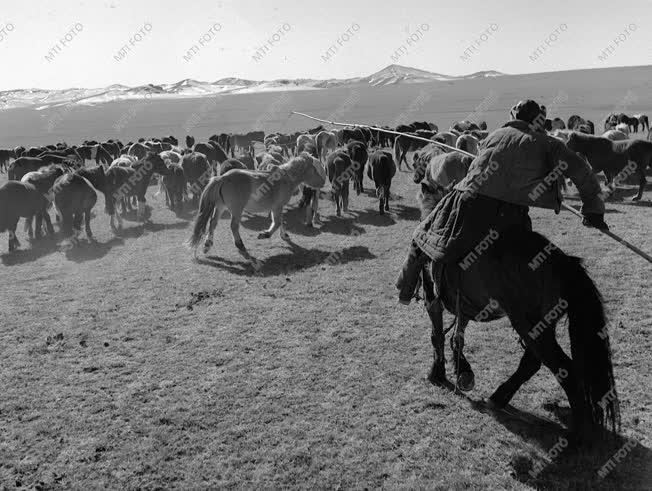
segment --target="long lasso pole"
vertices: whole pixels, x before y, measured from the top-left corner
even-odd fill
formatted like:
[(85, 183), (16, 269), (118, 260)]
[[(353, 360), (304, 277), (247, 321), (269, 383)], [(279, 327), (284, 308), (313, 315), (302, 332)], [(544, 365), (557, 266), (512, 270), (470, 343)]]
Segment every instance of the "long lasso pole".
[[(319, 118), (297, 111), (291, 111), (291, 115), (294, 114), (323, 123), (339, 126), (361, 127), (422, 141), (434, 144), (440, 147), (461, 153), (474, 158), (477, 156), (470, 153), (448, 145), (443, 143), (418, 136), (363, 124), (355, 123), (348, 123), (331, 121)], [(629, 249), (652, 264), (652, 257), (640, 249), (609, 230), (597, 229), (602, 233)], [(581, 218), (585, 217), (575, 208), (562, 201), (560, 206)]]

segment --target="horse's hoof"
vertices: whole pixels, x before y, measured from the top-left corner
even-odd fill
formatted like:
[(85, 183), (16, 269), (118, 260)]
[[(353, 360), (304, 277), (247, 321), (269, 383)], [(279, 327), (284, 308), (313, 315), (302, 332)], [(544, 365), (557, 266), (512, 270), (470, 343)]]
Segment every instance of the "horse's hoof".
[(636, 196), (632, 198), (632, 201), (640, 201), (641, 199), (641, 197)]
[(432, 368), (428, 376), (428, 380), (434, 385), (440, 386), (445, 384), (447, 381), (445, 373), (445, 366), (438, 366)]
[(210, 240), (207, 240), (204, 245), (203, 248), (203, 253), (205, 254), (209, 251), (213, 244), (214, 243)]
[(284, 234), (280, 234), (281, 239), (287, 242), (290, 242), (290, 236), (286, 233), (282, 233)]
[(461, 391), (467, 392), (473, 390), (475, 386), (475, 380), (473, 372), (463, 372), (457, 375), (457, 386)]
[(267, 232), (262, 232), (258, 234), (258, 239), (263, 239), (270, 238), (270, 234)]

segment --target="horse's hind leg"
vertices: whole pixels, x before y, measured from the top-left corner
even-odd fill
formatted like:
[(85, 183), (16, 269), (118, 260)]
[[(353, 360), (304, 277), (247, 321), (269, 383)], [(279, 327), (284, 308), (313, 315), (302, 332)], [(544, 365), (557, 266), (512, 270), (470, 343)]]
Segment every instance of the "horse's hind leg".
[(214, 232), (219, 220), (222, 210), (218, 205), (214, 210), (210, 220), (208, 233), (206, 239), (204, 243), (203, 252), (205, 255), (209, 251), (213, 244), (214, 236)]
[(85, 231), (88, 239), (92, 241), (94, 240), (90, 225), (91, 217), (91, 209), (86, 209), (84, 213), (85, 227)]
[(490, 397), (489, 400), (492, 405), (497, 408), (503, 408), (508, 404), (520, 387), (539, 371), (542, 363), (531, 348), (527, 346), (517, 369), (509, 378), (506, 382), (502, 383)]
[(43, 210), (43, 220), (44, 220), (47, 232), (50, 236), (54, 234), (54, 230), (49, 214), (47, 210)]
[(230, 209), (231, 215), (231, 223), (230, 225), (235, 245), (241, 255), (247, 260), (252, 261), (253, 259), (245, 247), (239, 232), (239, 228), (242, 212), (237, 213)]
[(433, 347), (433, 363), (428, 378), (431, 383), (436, 384), (441, 384), (446, 381), (445, 366), (444, 340), (445, 340), (443, 325), (443, 306), (439, 298), (435, 296), (434, 289), (434, 283), (430, 271), (430, 262), (427, 262), (422, 268), (422, 282), (424, 292), (426, 309), (431, 321), (431, 343)]
[(453, 359), (457, 381), (456, 386), (463, 391), (470, 391), (475, 387), (474, 374), (470, 365), (463, 353), (465, 330), (468, 324), (469, 320), (458, 314), (457, 325), (454, 333), (450, 341), (453, 354)]
[(639, 201), (642, 197), (644, 189), (646, 184), (645, 167), (638, 163), (637, 164), (637, 171), (639, 178), (639, 187), (637, 195), (631, 200), (635, 201)]
[(20, 246), (20, 243), (17, 238), (16, 233), (16, 228), (19, 220), (18, 216), (13, 219), (10, 219), (7, 227), (8, 231), (8, 251), (11, 252)]
[[(542, 332), (537, 330), (538, 323), (531, 320), (514, 318), (511, 314), (510, 319), (514, 328), (526, 343), (528, 347), (534, 354), (553, 374), (566, 393), (571, 408), (573, 423), (579, 423), (585, 419), (576, 378), (571, 359), (563, 350), (555, 338), (555, 325), (547, 325)], [(536, 371), (534, 362), (527, 360), (529, 371), (524, 370), (521, 375), (523, 377), (531, 373), (530, 378)]]
[(81, 233), (81, 229), (83, 218), (83, 211), (78, 211), (73, 214), (73, 241), (77, 241), (79, 236)]

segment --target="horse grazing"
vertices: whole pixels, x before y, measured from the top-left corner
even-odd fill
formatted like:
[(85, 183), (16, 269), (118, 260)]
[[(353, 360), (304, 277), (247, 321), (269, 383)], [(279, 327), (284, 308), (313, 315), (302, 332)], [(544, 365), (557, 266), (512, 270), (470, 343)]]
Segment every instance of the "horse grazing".
[(639, 186), (638, 193), (632, 200), (637, 201), (641, 199), (646, 181), (645, 172), (648, 166), (652, 165), (652, 143), (644, 140), (625, 140), (613, 141), (606, 138), (580, 134), (575, 132), (570, 135), (566, 145), (572, 150), (586, 158), (595, 172), (603, 171), (609, 183), (613, 182), (614, 177), (629, 165), (632, 171), (639, 176)]
[(138, 220), (144, 220), (146, 199), (145, 195), (153, 174), (157, 173), (161, 176), (167, 176), (170, 172), (165, 163), (159, 154), (149, 151), (144, 158), (128, 166), (118, 165), (114, 162), (109, 169), (109, 180), (113, 189), (112, 199), (122, 203), (123, 213), (130, 207), (130, 200), (133, 196), (138, 200), (137, 216)]
[(326, 169), (327, 175), (331, 184), (331, 196), (336, 205), (336, 213), (338, 217), (341, 216), (342, 207), (345, 213), (348, 209), (349, 183), (354, 171), (354, 168), (350, 157), (344, 149), (330, 153), (327, 158)]
[(375, 183), (376, 194), (379, 199), (379, 212), (382, 216), (385, 211), (389, 211), (389, 205), (391, 182), (396, 172), (396, 165), (393, 160), (392, 155), (389, 151), (379, 150), (375, 150), (369, 157), (367, 165), (367, 176)]
[[(526, 347), (519, 365), (512, 376), (498, 387), (489, 398), (488, 405), (496, 409), (504, 409), (522, 385), (538, 372), (542, 364), (551, 371), (565, 392), (570, 404), (574, 431), (581, 435), (591, 435), (596, 428), (606, 428), (618, 432), (620, 425), (619, 403), (614, 380), (610, 347), (601, 295), (578, 258), (567, 255), (538, 233), (513, 227), (498, 234), (489, 246), (464, 271), (458, 262), (423, 268), (422, 274), (426, 305), (432, 325), (433, 364), (428, 378), (434, 384), (446, 384), (442, 313), (444, 308), (457, 316), (457, 326), (466, 325), (469, 319), (485, 322), (507, 316)], [(454, 344), (457, 334), (452, 339), (453, 355), (458, 381), (467, 382), (466, 391), (473, 387), (473, 376), (467, 361), (460, 357), (462, 347)], [(558, 320), (567, 313), (572, 360), (561, 348), (556, 339), (555, 328)], [(542, 251), (550, 251), (544, 261), (531, 265)], [(422, 210), (427, 216), (431, 210)]]
[[(52, 165), (27, 173), (22, 177), (21, 182), (32, 184), (36, 188), (38, 192), (45, 196), (51, 203), (54, 197), (53, 188), (55, 181), (67, 171), (64, 167), (57, 165)], [(28, 217), (25, 221), (25, 228), (28, 232), (28, 237), (33, 238), (32, 219)], [(50, 222), (48, 213), (46, 209), (42, 218), (47, 217), (46, 224)], [(41, 232), (37, 229), (37, 235)]]
[(11, 252), (21, 245), (16, 236), (16, 229), (18, 222), (21, 217), (25, 218), (31, 222), (32, 217), (36, 216), (36, 234), (38, 238), (41, 233), (41, 221), (45, 220), (46, 227), (49, 233), (53, 233), (54, 231), (46, 210), (49, 203), (46, 197), (37, 190), (35, 186), (29, 183), (12, 180), (0, 186), (0, 233), (6, 231), (9, 233), (8, 250)]
[(245, 247), (239, 233), (239, 227), (242, 213), (246, 211), (254, 213), (271, 211), (272, 222), (269, 229), (259, 234), (258, 238), (270, 238), (279, 227), (282, 240), (290, 241), (289, 236), (284, 228), (282, 215), (284, 207), (301, 182), (315, 188), (321, 188), (325, 183), (326, 177), (324, 168), (319, 160), (307, 154), (303, 153), (269, 172), (265, 172), (235, 169), (222, 176), (212, 178), (202, 193), (199, 210), (197, 214), (189, 243), (194, 249), (198, 246), (208, 227), (208, 235), (203, 248), (205, 254), (213, 244), (214, 230), (223, 211), (229, 209), (231, 216), (231, 229), (235, 245), (240, 253), (248, 260), (252, 259)]
[(350, 141), (346, 147), (349, 155), (353, 163), (354, 171), (353, 177), (354, 181), (354, 188), (358, 196), (364, 191), (363, 183), (364, 175), (364, 171), (368, 158), (367, 146), (363, 143), (358, 141)]
[(54, 185), (54, 202), (58, 210), (61, 217), (61, 227), (65, 237), (70, 237), (73, 243), (78, 240), (78, 236), (81, 231), (81, 225), (83, 219), (84, 221), (86, 234), (89, 240), (94, 240), (90, 226), (91, 215), (91, 211), (97, 201), (97, 194), (95, 190), (88, 180), (75, 173), (69, 173), (58, 178)]

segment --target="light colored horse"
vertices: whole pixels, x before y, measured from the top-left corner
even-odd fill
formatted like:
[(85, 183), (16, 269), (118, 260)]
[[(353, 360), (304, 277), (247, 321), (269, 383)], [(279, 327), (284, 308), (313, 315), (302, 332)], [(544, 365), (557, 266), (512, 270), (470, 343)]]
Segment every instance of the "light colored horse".
[(296, 146), (296, 155), (300, 154), (303, 150), (304, 146), (309, 143), (315, 144), (316, 145), (315, 139), (315, 135), (307, 134), (302, 134), (297, 137)]
[(624, 140), (628, 139), (628, 135), (621, 131), (617, 130), (608, 130), (601, 136), (603, 137), (613, 141)]
[(208, 235), (202, 251), (206, 254), (213, 244), (213, 235), (219, 218), (224, 210), (228, 209), (231, 215), (231, 229), (235, 244), (240, 254), (248, 260), (252, 260), (242, 241), (239, 231), (240, 220), (244, 211), (255, 213), (271, 211), (272, 222), (269, 229), (259, 234), (258, 238), (270, 238), (279, 227), (281, 238), (286, 241), (290, 240), (283, 224), (283, 209), (301, 182), (316, 189), (323, 187), (326, 181), (326, 174), (323, 164), (316, 158), (304, 153), (268, 172), (235, 169), (222, 176), (212, 178), (202, 193), (198, 213), (195, 219), (192, 236), (189, 241), (191, 247), (196, 248), (205, 234), (208, 226)]
[(629, 126), (625, 123), (621, 123), (617, 125), (616, 124), (615, 130), (619, 131), (627, 135), (627, 138), (629, 138), (630, 130)]
[(319, 157), (323, 161), (326, 156), (337, 148), (338, 143), (338, 139), (337, 135), (331, 132), (326, 131), (322, 131), (316, 135), (315, 140), (316, 145)]
[(122, 155), (111, 163), (110, 167), (118, 166), (127, 167), (131, 167), (131, 165), (135, 163), (139, 160), (137, 156), (133, 155)]

